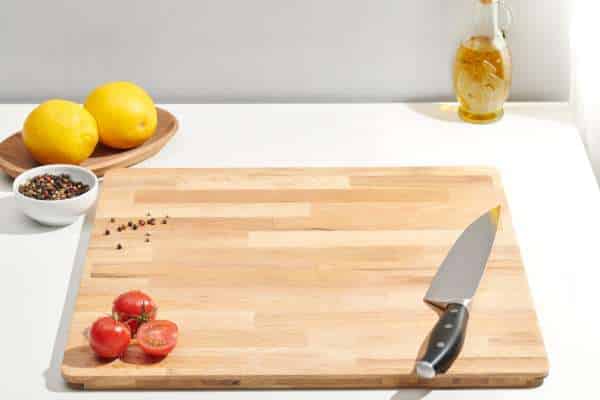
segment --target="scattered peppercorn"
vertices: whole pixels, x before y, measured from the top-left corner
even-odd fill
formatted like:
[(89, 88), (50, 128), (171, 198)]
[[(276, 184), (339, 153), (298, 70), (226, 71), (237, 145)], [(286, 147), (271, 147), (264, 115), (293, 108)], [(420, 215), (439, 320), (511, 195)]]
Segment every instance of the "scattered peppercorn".
[[(151, 213), (147, 211), (146, 216), (150, 218), (144, 219), (138, 219), (137, 223), (132, 220), (128, 221), (127, 224), (123, 224), (117, 225), (116, 230), (119, 232), (126, 231), (128, 227), (134, 230), (139, 230), (137, 229), (143, 227), (146, 225), (155, 225), (157, 222), (157, 218), (151, 217)], [(151, 243), (151, 232), (144, 232), (144, 243)], [(159, 220), (163, 224), (167, 224), (169, 216), (165, 215), (166, 216)], [(116, 249), (119, 250), (123, 249), (123, 245), (119, 242), (116, 246)], [(105, 231), (105, 235), (109, 235), (111, 230), (107, 229)], [(110, 217), (110, 222), (115, 222), (115, 218)]]
[(39, 200), (60, 200), (72, 198), (83, 194), (90, 190), (89, 185), (72, 180), (68, 174), (55, 175), (49, 174), (43, 174), (27, 180), (24, 184), (19, 186), (18, 191), (25, 196)]

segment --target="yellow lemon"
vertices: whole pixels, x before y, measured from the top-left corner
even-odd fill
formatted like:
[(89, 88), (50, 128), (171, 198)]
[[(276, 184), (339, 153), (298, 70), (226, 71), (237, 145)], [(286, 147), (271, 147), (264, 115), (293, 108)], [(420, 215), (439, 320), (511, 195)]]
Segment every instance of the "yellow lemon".
[(22, 134), (25, 145), (35, 159), (42, 164), (57, 163), (79, 164), (91, 155), (98, 141), (98, 132), (96, 122), (91, 114), (79, 104), (70, 101), (59, 99), (52, 99), (41, 104), (30, 113), (25, 121)]
[(85, 107), (94, 117), (97, 121), (100, 141), (107, 146), (119, 149), (126, 149), (138, 146), (151, 137), (157, 127), (157, 112), (152, 98), (141, 87), (129, 82), (111, 82), (98, 87), (91, 92), (85, 102)]

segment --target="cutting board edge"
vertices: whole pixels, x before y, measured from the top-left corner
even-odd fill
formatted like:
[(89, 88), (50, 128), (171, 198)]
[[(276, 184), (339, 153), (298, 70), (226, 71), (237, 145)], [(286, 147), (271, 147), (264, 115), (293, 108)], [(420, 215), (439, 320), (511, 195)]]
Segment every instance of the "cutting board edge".
[[(348, 173), (379, 172), (389, 171), (406, 173), (409, 172), (415, 173), (422, 172), (427, 172), (423, 175), (429, 175), (437, 170), (447, 175), (448, 172), (456, 173), (462, 175), (466, 172), (470, 175), (487, 175), (491, 177), (494, 184), (498, 185), (501, 181), (501, 175), (498, 168), (490, 165), (479, 164), (461, 166), (457, 165), (453, 166), (436, 165), (418, 166), (386, 166), (384, 165), (347, 167), (339, 166), (321, 166), (317, 165), (309, 166), (301, 166), (264, 167), (258, 166), (236, 167), (219, 166), (213, 167), (157, 167), (139, 168), (134, 172), (147, 172), (167, 170), (192, 171), (204, 172), (227, 173), (243, 173), (244, 175), (267, 171), (277, 173), (296, 173), (302, 176), (302, 172), (311, 173), (323, 173), (328, 175), (332, 175), (337, 173), (347, 175)], [(115, 167), (106, 172), (105, 177), (129, 171), (133, 171), (122, 167)]]
[(425, 389), (489, 389), (512, 388), (526, 389), (540, 387), (544, 382), (548, 374), (502, 374), (485, 377), (477, 376), (442, 376), (431, 381), (421, 381), (414, 375), (362, 375), (352, 376), (346, 375), (334, 376), (320, 375), (316, 377), (311, 375), (301, 376), (272, 375), (266, 376), (235, 376), (223, 375), (215, 376), (157, 377), (100, 376), (96, 377), (69, 375), (63, 367), (62, 374), (67, 383), (75, 388), (87, 390), (137, 390), (141, 389), (150, 390), (178, 389), (223, 390), (262, 390), (309, 389), (398, 389), (402, 388)]

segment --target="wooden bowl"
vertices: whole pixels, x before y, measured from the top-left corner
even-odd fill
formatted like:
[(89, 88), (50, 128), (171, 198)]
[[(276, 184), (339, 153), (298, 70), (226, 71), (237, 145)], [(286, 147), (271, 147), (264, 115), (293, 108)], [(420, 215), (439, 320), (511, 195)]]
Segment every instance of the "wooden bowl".
[[(168, 142), (178, 129), (178, 121), (172, 114), (165, 110), (157, 107), (158, 121), (156, 130), (152, 137), (138, 147), (126, 150), (113, 149), (99, 143), (90, 157), (80, 165), (91, 170), (99, 177), (103, 176), (106, 171), (110, 169), (126, 167), (139, 163), (157, 153)], [(41, 165), (32, 158), (23, 141), (20, 130), (0, 143), (0, 166), (10, 177), (15, 177), (25, 171)]]

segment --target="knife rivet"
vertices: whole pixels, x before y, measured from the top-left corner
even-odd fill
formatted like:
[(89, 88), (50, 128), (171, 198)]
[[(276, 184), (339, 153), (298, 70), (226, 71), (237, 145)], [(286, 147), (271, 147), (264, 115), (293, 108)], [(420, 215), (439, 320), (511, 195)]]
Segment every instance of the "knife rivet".
[(445, 345), (446, 344), (442, 341), (440, 341), (436, 343), (436, 346), (439, 348), (443, 348)]
[(449, 329), (450, 329), (454, 326), (450, 323), (448, 323), (444, 325), (444, 328)]

